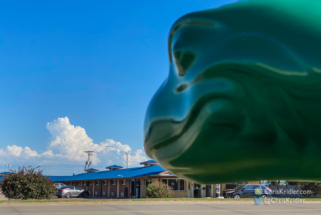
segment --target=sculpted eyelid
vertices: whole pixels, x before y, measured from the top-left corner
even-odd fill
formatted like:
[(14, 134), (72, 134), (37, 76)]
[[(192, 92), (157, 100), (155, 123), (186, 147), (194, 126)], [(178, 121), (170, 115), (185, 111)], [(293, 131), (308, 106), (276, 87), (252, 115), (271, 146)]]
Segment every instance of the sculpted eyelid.
[(171, 64), (172, 62), (172, 49), (171, 51), (172, 41), (173, 37), (178, 30), (182, 27), (190, 25), (191, 26), (195, 25), (193, 26), (211, 27), (215, 27), (216, 25), (213, 21), (203, 20), (184, 20), (186, 21), (182, 21), (174, 25), (171, 30), (170, 33), (168, 41), (168, 49), (170, 61)]

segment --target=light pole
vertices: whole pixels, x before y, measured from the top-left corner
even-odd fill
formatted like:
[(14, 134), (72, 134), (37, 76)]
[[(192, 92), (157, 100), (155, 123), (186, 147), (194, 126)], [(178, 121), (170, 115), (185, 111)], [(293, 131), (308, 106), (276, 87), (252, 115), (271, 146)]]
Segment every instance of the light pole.
[(10, 167), (13, 165), (10, 164), (6, 164), (8, 165), (4, 165), (8, 167), (8, 172), (10, 172)]

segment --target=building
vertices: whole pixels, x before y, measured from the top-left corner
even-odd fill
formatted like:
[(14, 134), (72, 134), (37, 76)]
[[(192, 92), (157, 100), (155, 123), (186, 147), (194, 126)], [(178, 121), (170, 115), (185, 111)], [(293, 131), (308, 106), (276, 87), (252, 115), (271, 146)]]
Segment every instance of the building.
[(106, 167), (107, 171), (98, 171), (90, 169), (87, 173), (70, 176), (47, 176), (55, 182), (60, 182), (68, 185), (72, 185), (80, 187), (89, 191), (90, 195), (99, 197), (122, 198), (141, 198), (145, 196), (145, 188), (151, 183), (166, 183), (172, 185), (173, 193), (172, 192), (173, 197), (188, 197), (187, 190), (188, 184), (185, 180), (177, 178), (176, 176), (170, 174), (155, 162), (150, 160), (146, 162), (141, 163), (142, 167), (123, 169), (123, 167), (114, 165), (112, 166)]
[[(10, 172), (1, 172), (0, 175), (0, 177), (3, 177), (5, 175), (10, 174)], [(0, 181), (1, 181), (1, 180), (0, 179)]]
[[(46, 176), (54, 182), (60, 182), (67, 185), (76, 186), (89, 191), (90, 195), (95, 197), (116, 198), (145, 198), (145, 191), (148, 185), (152, 183), (158, 184), (162, 183), (167, 185), (172, 189), (172, 198), (194, 198), (217, 197), (217, 192), (222, 196), (227, 189), (232, 189), (241, 183), (233, 183), (216, 185), (196, 184), (189, 182), (170, 173), (164, 169), (154, 160), (149, 160), (141, 163), (142, 167), (129, 168), (125, 169), (120, 166), (114, 165), (106, 167), (107, 170), (102, 171), (92, 168), (86, 170), (86, 173), (68, 176)], [(0, 173), (0, 182), (5, 174), (11, 174), (8, 172)], [(241, 184), (251, 183), (252, 184), (259, 184), (260, 181), (250, 182), (242, 182)]]
[[(172, 191), (172, 197), (177, 198), (193, 198), (212, 197), (216, 197), (216, 185), (210, 185), (194, 184), (178, 177), (170, 173), (157, 164), (157, 162), (153, 160), (149, 160), (141, 163), (142, 167), (139, 167), (124, 169), (120, 166), (114, 165), (106, 167), (107, 171), (99, 171), (95, 169), (88, 169), (87, 173), (70, 176), (47, 176), (53, 181), (75, 186), (88, 190), (91, 196), (111, 198), (145, 198), (145, 190), (148, 185), (152, 183), (164, 183), (171, 187)], [(223, 196), (224, 191), (230, 184), (220, 185), (220, 196)], [(238, 185), (234, 183), (229, 186), (235, 186)]]

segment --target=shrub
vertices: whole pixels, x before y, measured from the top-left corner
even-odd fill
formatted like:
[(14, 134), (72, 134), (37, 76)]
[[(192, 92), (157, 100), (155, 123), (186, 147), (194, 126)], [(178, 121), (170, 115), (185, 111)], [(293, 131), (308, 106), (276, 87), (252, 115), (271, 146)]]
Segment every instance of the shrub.
[(153, 184), (149, 184), (147, 188), (146, 187), (145, 196), (147, 198), (170, 198), (172, 194), (171, 191), (171, 190), (168, 186), (164, 184), (152, 183)]
[(34, 168), (30, 167), (19, 167), (18, 171), (11, 171), (11, 174), (6, 175), (0, 183), (0, 186), (4, 195), (8, 198), (15, 199), (48, 199), (52, 197), (55, 193), (57, 189), (54, 187), (53, 182), (42, 174), (42, 170), (37, 169), (40, 167)]
[(320, 183), (304, 182), (299, 182), (298, 184), (301, 188), (302, 191), (312, 191), (312, 193), (302, 193), (301, 195), (306, 198), (307, 197), (317, 197), (321, 195), (321, 185)]

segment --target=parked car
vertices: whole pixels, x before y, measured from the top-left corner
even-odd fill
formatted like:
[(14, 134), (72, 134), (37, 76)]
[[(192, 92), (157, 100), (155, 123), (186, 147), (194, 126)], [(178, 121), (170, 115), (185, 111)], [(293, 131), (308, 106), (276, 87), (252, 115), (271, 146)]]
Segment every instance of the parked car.
[(68, 186), (62, 183), (54, 183), (54, 186), (58, 189), (62, 187), (65, 187)]
[(262, 194), (258, 197), (263, 197), (263, 198), (267, 197), (271, 197), (272, 191), (270, 188), (264, 185), (256, 184), (248, 184), (244, 185), (239, 185), (233, 189), (229, 190), (226, 191), (225, 197), (228, 198), (232, 198), (236, 199), (243, 198), (254, 198), (259, 196), (255, 194), (255, 189), (259, 188), (262, 190)]
[(80, 187), (74, 186), (67, 186), (59, 188), (56, 194), (57, 197), (59, 198), (64, 197), (68, 198), (72, 197), (76, 197), (83, 196), (85, 198), (87, 198), (89, 196), (89, 192), (87, 190), (79, 188)]

